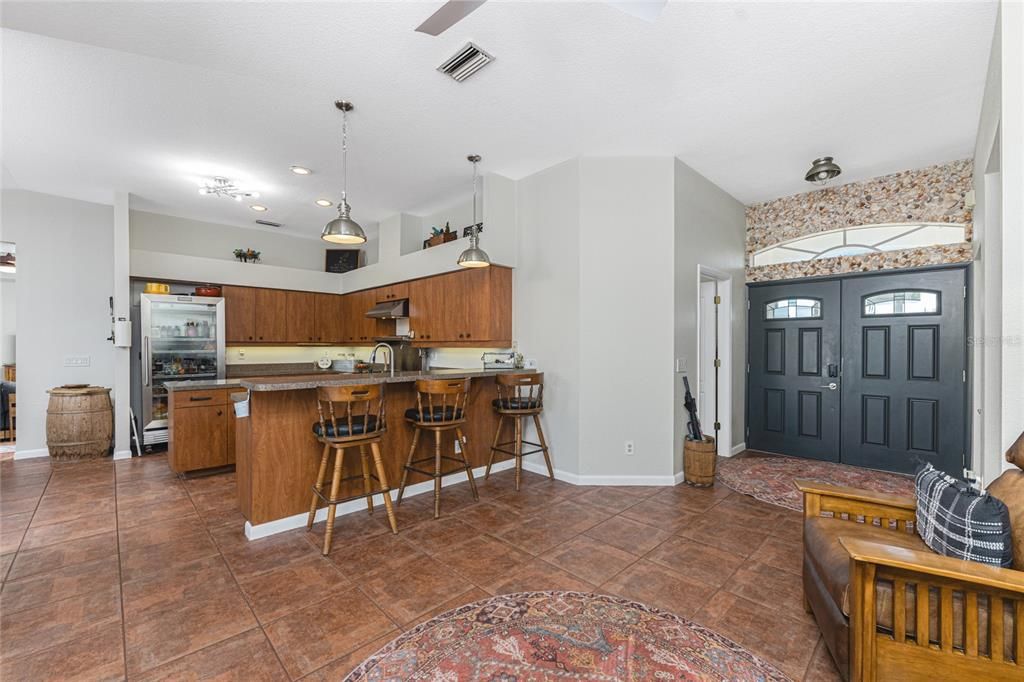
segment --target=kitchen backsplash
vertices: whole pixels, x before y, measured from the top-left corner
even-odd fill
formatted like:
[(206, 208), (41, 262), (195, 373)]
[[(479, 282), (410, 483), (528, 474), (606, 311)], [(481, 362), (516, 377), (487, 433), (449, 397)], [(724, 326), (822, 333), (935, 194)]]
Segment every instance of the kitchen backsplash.
[[(295, 346), (240, 346), (226, 348), (226, 361), (227, 365), (261, 365), (309, 363), (310, 367), (324, 355), (332, 359), (343, 357), (351, 353), (355, 354), (356, 358), (364, 360), (368, 358), (372, 347), (368, 346), (353, 347)], [(481, 357), (484, 352), (488, 352), (508, 349), (482, 348), (434, 348), (431, 355), (431, 366), (464, 369), (473, 369), (481, 366)], [(232, 375), (230, 368), (228, 374)]]

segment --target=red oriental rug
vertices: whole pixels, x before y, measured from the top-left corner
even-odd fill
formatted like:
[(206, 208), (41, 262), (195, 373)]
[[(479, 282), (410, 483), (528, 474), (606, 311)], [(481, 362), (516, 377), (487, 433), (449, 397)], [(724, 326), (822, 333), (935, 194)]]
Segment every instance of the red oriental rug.
[(368, 681), (417, 680), (436, 682), (536, 682), (547, 680), (615, 681), (662, 680), (788, 680), (782, 672), (725, 637), (673, 614), (621, 598), (584, 593), (552, 591), (502, 595), (463, 606), (431, 619), (398, 637), (351, 672), (346, 682)]
[(728, 487), (761, 501), (797, 511), (803, 511), (802, 495), (794, 485), (795, 479), (809, 479), (830, 484), (914, 497), (914, 481), (913, 477), (835, 463), (783, 456), (746, 456), (748, 457), (718, 458), (716, 478)]

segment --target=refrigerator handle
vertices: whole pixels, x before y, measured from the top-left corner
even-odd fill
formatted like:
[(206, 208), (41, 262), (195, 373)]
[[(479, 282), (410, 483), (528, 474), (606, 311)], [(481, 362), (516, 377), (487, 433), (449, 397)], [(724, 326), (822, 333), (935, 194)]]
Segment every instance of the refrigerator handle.
[(143, 342), (143, 361), (144, 365), (143, 370), (144, 386), (149, 386), (151, 382), (152, 365), (151, 360), (150, 340), (148, 336), (145, 336)]

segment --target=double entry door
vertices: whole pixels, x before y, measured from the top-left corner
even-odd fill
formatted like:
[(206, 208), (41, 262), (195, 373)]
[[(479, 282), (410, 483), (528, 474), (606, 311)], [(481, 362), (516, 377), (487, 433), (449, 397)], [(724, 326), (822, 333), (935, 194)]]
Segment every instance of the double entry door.
[(919, 461), (926, 461), (954, 476), (960, 476), (964, 465), (967, 433), (966, 348), (966, 268), (954, 268), (896, 274), (852, 276), (840, 279), (749, 286), (748, 338), (747, 445), (752, 449), (899, 472), (911, 473)]

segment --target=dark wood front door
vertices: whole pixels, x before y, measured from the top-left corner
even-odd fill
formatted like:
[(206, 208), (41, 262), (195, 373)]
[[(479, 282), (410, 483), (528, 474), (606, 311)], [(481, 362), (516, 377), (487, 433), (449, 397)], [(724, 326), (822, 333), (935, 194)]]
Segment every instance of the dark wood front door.
[(840, 284), (837, 280), (803, 283), (791, 283), (751, 288), (749, 292), (748, 379), (748, 448), (835, 462), (840, 460), (840, 393), (839, 389), (840, 349)]

